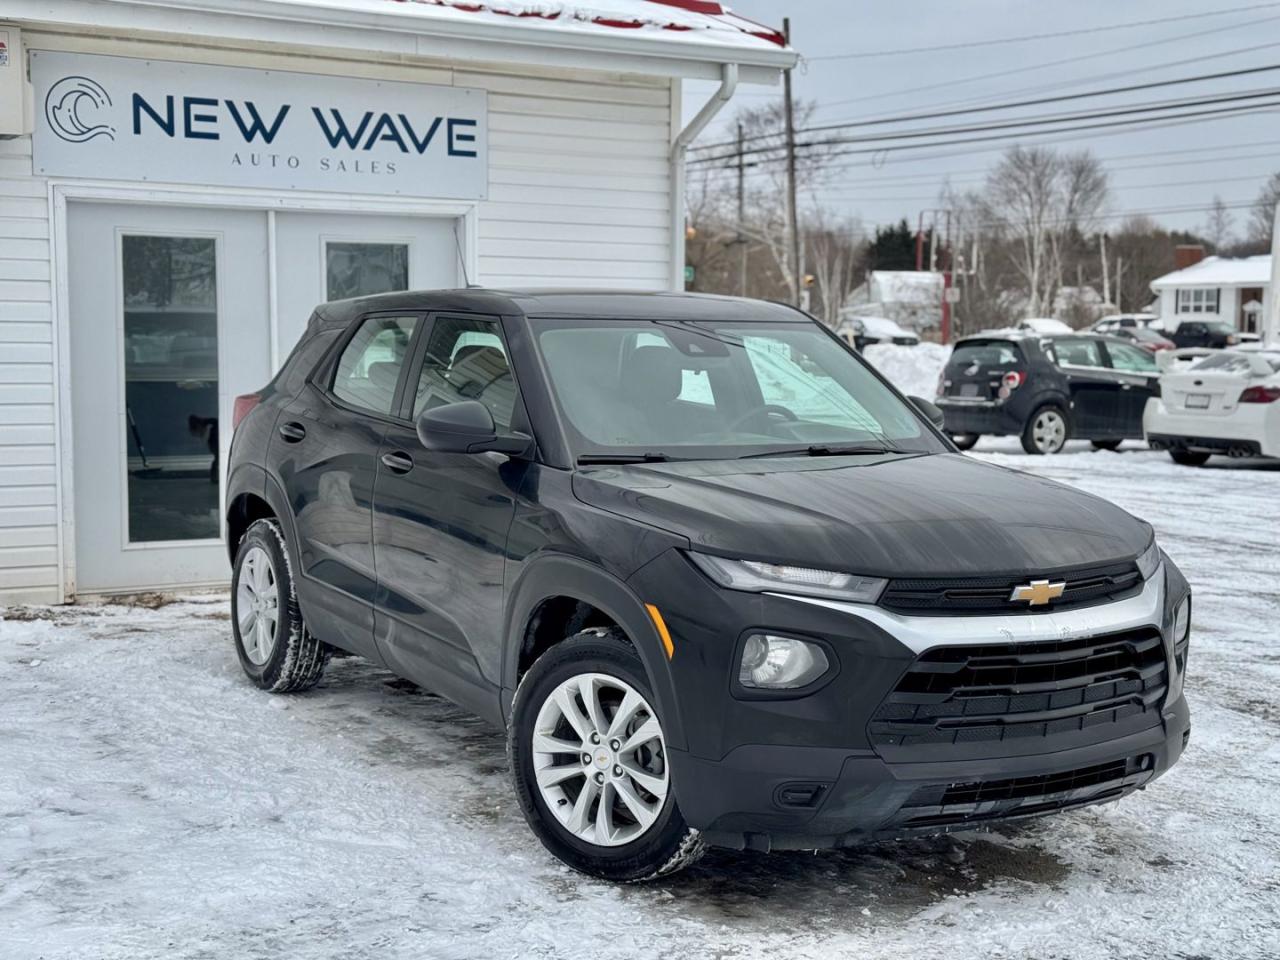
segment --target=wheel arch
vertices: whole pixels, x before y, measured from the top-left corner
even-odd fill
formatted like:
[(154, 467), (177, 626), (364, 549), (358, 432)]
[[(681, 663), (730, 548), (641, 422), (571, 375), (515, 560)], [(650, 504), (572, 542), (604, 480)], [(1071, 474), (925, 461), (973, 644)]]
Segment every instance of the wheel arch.
[[(513, 586), (506, 612), (503, 637), (501, 697), (503, 717), (509, 721), (514, 694), (520, 679), (521, 656), (540, 611), (550, 602), (585, 604), (618, 626), (634, 646), (645, 668), (661, 713), (668, 745), (676, 749), (687, 749), (668, 659), (662, 641), (640, 598), (622, 581), (600, 568), (580, 559), (566, 556), (546, 556), (530, 562)], [(591, 626), (589, 613), (582, 626)]]

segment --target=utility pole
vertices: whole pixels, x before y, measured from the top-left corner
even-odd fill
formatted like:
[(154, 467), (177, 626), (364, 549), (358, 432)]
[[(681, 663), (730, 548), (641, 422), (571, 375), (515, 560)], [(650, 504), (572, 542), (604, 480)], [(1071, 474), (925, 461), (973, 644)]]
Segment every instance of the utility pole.
[(1103, 283), (1103, 299), (1105, 303), (1112, 303), (1109, 276), (1109, 268), (1106, 247), (1106, 233), (1099, 234), (1100, 253)]
[(1124, 265), (1122, 257), (1118, 257), (1116, 265), (1115, 304), (1117, 312), (1122, 312), (1121, 295), (1123, 271)]
[[(800, 238), (798, 222), (794, 115), (792, 91), (792, 71), (790, 67), (784, 72), (785, 120), (785, 130), (787, 165), (788, 218), (789, 223), (791, 264), (795, 296), (795, 305), (800, 307), (803, 287)], [(791, 48), (790, 18), (783, 18), (783, 33), (787, 47)]]
[(919, 214), (918, 225), (915, 247), (915, 268), (918, 273), (923, 270), (924, 228), (924, 212), (922, 209)]
[(745, 221), (745, 167), (744, 146), (745, 142), (743, 125), (739, 121), (737, 128), (737, 213), (738, 224), (737, 241), (739, 246), (740, 260), (739, 296), (745, 297), (747, 293), (748, 247), (743, 228)]
[(1277, 205), (1273, 227), (1271, 279), (1270, 288), (1264, 295), (1265, 306), (1262, 329), (1262, 340), (1264, 344), (1280, 346), (1280, 205)]
[(944, 346), (950, 342), (951, 322), (951, 291), (952, 287), (951, 236), (951, 211), (947, 209), (945, 223), (944, 243), (942, 255), (944, 267), (943, 274), (943, 298), (941, 314), (941, 342)]

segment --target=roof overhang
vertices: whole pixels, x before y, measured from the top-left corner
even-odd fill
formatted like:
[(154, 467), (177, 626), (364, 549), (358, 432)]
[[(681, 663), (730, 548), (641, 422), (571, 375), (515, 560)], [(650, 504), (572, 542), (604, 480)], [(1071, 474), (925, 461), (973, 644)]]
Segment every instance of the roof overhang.
[(360, 52), (372, 56), (490, 64), (495, 63), (714, 80), (721, 79), (723, 64), (738, 64), (740, 82), (772, 84), (798, 59), (795, 51), (749, 35), (729, 43), (705, 30), (619, 29), (526, 16), (479, 16), (463, 7), (389, 0), (70, 0), (0, 0), (0, 20), (117, 35), (148, 34), (204, 41), (235, 41)]

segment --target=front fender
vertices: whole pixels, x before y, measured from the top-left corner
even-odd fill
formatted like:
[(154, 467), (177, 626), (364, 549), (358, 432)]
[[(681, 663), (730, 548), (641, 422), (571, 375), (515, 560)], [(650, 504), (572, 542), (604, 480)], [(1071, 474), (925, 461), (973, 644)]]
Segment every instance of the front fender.
[(505, 618), (501, 693), (503, 717), (509, 722), (512, 702), (517, 684), (518, 663), (526, 626), (537, 606), (545, 600), (558, 596), (571, 596), (601, 610), (622, 628), (634, 643), (653, 688), (657, 708), (661, 713), (666, 740), (673, 749), (686, 749), (686, 738), (667, 658), (661, 639), (640, 598), (623, 582), (600, 568), (578, 558), (558, 554), (544, 556), (530, 561), (512, 588)]

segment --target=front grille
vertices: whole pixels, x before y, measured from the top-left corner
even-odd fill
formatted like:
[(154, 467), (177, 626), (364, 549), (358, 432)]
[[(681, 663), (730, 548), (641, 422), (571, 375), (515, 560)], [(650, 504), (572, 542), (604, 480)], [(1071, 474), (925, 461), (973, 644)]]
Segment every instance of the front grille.
[(937, 748), (971, 747), (970, 751), (992, 755), (1031, 751), (1011, 749), (1020, 740), (1036, 750), (1056, 749), (1074, 744), (1048, 745), (1042, 741), (1055, 738), (1096, 742), (1145, 728), (1159, 720), (1158, 710), (1167, 686), (1167, 666), (1162, 638), (1157, 630), (1150, 628), (1105, 636), (1061, 641), (937, 647), (920, 654), (878, 708), (868, 726), (871, 743), (893, 759), (914, 759), (906, 754)]
[(949, 614), (1015, 610), (1029, 612), (1050, 611), (1118, 599), (1141, 586), (1141, 576), (1134, 561), (1078, 569), (1046, 578), (1066, 583), (1063, 596), (1043, 606), (1030, 607), (1024, 602), (1010, 600), (1014, 588), (1029, 582), (1027, 575), (970, 578), (896, 579), (890, 581), (880, 598), (880, 605), (890, 609), (914, 613), (942, 613)]
[(910, 796), (898, 816), (899, 826), (906, 828), (941, 827), (995, 819), (1036, 815), (1118, 798), (1151, 778), (1154, 764), (1153, 758), (1149, 754), (1056, 773), (1006, 779), (923, 786)]

